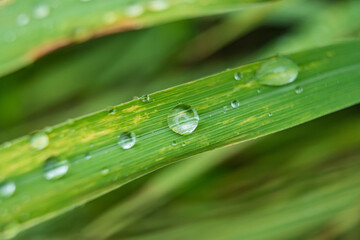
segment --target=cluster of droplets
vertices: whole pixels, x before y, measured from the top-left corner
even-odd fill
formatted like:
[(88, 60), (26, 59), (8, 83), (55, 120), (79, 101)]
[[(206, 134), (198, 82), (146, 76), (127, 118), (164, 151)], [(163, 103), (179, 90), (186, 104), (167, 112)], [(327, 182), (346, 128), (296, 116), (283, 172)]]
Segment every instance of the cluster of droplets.
[[(291, 60), (285, 57), (274, 57), (265, 62), (258, 68), (254, 77), (255, 81), (266, 86), (280, 86), (294, 82), (297, 77), (299, 69), (297, 65)], [(194, 132), (198, 126), (200, 118), (196, 110), (192, 106), (181, 103), (172, 108), (168, 114), (167, 119), (168, 127), (174, 132), (180, 135), (188, 135)], [(50, 180), (56, 180), (61, 178), (67, 174), (70, 166), (68, 160), (55, 156), (51, 156), (43, 163), (43, 171), (45, 179)], [(45, 129), (44, 131), (36, 132), (30, 136), (29, 143), (32, 148), (38, 150), (42, 150), (48, 147), (49, 143), (49, 137), (47, 134), (53, 129)], [(122, 132), (118, 137), (118, 144), (122, 149), (127, 150), (133, 147), (136, 143), (136, 135), (130, 131)], [(12, 196), (16, 190), (16, 184), (12, 181), (4, 181), (0, 183), (0, 198), (7, 198)], [(241, 102), (235, 99), (223, 108), (224, 114), (227, 110), (240, 108)], [(233, 77), (237, 81), (243, 81), (246, 76), (241, 72), (236, 72)], [(117, 112), (114, 107), (108, 107), (106, 110), (109, 115), (113, 115)], [(150, 102), (150, 95), (145, 95), (139, 98), (144, 103)], [(297, 95), (303, 92), (303, 87), (297, 86), (293, 89)], [(174, 139), (171, 146), (187, 146), (183, 140), (180, 145)], [(107, 167), (99, 171), (103, 175), (107, 175), (110, 171)], [(84, 154), (84, 159), (87, 160), (93, 158), (89, 152)], [(75, 122), (69, 119), (66, 124), (71, 125)], [(45, 15), (46, 10), (42, 9), (38, 11)], [(267, 116), (272, 117), (273, 113), (269, 112)], [(257, 91), (258, 94), (262, 93), (260, 88)]]

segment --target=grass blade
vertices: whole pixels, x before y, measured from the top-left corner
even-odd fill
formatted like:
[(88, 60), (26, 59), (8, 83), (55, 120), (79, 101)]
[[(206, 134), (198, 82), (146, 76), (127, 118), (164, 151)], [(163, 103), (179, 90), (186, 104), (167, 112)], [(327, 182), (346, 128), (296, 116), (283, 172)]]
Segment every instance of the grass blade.
[[(29, 146), (29, 135), (4, 145), (0, 149), (0, 175), (3, 179), (17, 183), (15, 194), (1, 203), (4, 209), (10, 210), (0, 217), (0, 228), (4, 234), (11, 234), (57, 215), (66, 210), (95, 198), (145, 174), (183, 158), (219, 147), (252, 139), (285, 129), (360, 102), (359, 64), (360, 56), (360, 42), (355, 41), (298, 53), (289, 56), (300, 68), (298, 79), (293, 83), (279, 87), (262, 86), (255, 81), (246, 79), (239, 81), (234, 80), (234, 74), (240, 72), (252, 75), (265, 60), (247, 65), (196, 81), (158, 92), (150, 95), (150, 101), (135, 100), (118, 106), (110, 113), (106, 110), (56, 126), (47, 132), (51, 143), (44, 150), (35, 150)], [(200, 124), (193, 134), (182, 136), (176, 134), (167, 127), (167, 114), (180, 102), (191, 105), (197, 110), (200, 116)], [(43, 170), (44, 161), (53, 156), (68, 160), (70, 164), (69, 172), (61, 179), (54, 181), (45, 180)], [(134, 147), (126, 150), (121, 149), (117, 143), (120, 133), (132, 131), (137, 135), (137, 141)], [(235, 99), (240, 102), (240, 107), (232, 109), (230, 103)], [(297, 95), (296, 90), (300, 85), (303, 91)]]

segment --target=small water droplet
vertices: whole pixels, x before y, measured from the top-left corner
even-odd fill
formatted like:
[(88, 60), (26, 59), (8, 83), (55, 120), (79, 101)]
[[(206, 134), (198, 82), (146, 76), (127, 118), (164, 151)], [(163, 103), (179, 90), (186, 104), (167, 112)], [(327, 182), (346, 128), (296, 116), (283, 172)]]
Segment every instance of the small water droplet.
[(144, 95), (141, 97), (141, 101), (144, 102), (149, 102), (150, 100), (150, 96), (148, 95)]
[(295, 93), (297, 94), (301, 94), (303, 92), (303, 88), (299, 86), (298, 85), (295, 89)]
[(85, 156), (85, 160), (88, 160), (92, 158), (90, 157), (92, 157), (90, 153), (86, 153)]
[(125, 15), (129, 17), (136, 17), (142, 15), (144, 12), (144, 8), (142, 4), (135, 4), (131, 5), (125, 9)]
[(274, 115), (270, 112), (269, 114), (268, 112), (268, 116), (271, 117)]
[(178, 144), (177, 143), (174, 139), (174, 141), (172, 141), (172, 145), (174, 146)]
[(108, 24), (112, 24), (116, 22), (118, 19), (118, 17), (116, 13), (114, 12), (108, 12), (104, 14), (103, 18), (104, 22)]
[(101, 170), (101, 174), (103, 175), (107, 175), (109, 173), (109, 169), (105, 168)]
[(19, 26), (23, 26), (28, 24), (30, 20), (30, 18), (25, 14), (19, 14), (16, 20), (16, 21)]
[(5, 181), (1, 183), (0, 184), (0, 198), (6, 198), (10, 197), (15, 193), (16, 187), (15, 183), (11, 181)]
[(30, 145), (31, 147), (36, 149), (41, 150), (47, 147), (49, 143), (49, 138), (47, 134), (43, 132), (36, 132), (38, 133), (34, 133), (30, 138)]
[(299, 69), (296, 63), (286, 57), (278, 56), (270, 59), (264, 62), (259, 68), (256, 72), (256, 81), (264, 85), (275, 86), (279, 86), (293, 82), (297, 77)]
[(260, 94), (261, 93), (261, 89), (257, 89), (257, 93)]
[(166, 10), (169, 6), (168, 2), (164, 0), (152, 0), (154, 1), (150, 1), (148, 6), (150, 10), (155, 11), (161, 11)]
[(115, 114), (115, 110), (114, 107), (110, 106), (106, 108), (107, 111), (109, 115), (114, 115)]
[(119, 137), (119, 139), (118, 144), (124, 149), (129, 149), (135, 145), (136, 141), (136, 137), (134, 133), (130, 132), (123, 132)]
[(171, 130), (181, 135), (186, 135), (190, 134), (195, 130), (198, 125), (199, 120), (199, 116), (194, 108), (188, 105), (182, 104), (180, 104), (171, 110), (168, 116), (168, 125)]
[(49, 157), (45, 162), (43, 167), (44, 173), (45, 178), (48, 180), (53, 180), (58, 179), (62, 177), (67, 173), (69, 168), (69, 164), (67, 160), (60, 160), (56, 157)]
[(234, 100), (231, 102), (231, 106), (234, 108), (238, 108), (240, 106), (240, 102), (236, 100)]
[(239, 72), (236, 72), (234, 75), (235, 80), (236, 80), (240, 81), (243, 77), (243, 73)]
[(182, 144), (183, 147), (187, 145), (186, 144), (184, 141)]
[(50, 13), (50, 7), (47, 5), (42, 3), (37, 5), (36, 5), (33, 11), (34, 17), (38, 19), (41, 19), (47, 17)]

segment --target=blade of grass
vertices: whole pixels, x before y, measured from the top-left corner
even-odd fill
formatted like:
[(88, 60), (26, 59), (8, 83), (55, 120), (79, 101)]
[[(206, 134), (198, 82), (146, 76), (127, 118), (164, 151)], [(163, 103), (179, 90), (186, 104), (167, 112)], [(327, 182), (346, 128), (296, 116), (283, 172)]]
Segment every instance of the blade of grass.
[[(41, 222), (75, 206), (80, 205), (143, 175), (183, 158), (219, 147), (252, 139), (285, 129), (360, 102), (360, 83), (356, 80), (359, 78), (360, 42), (355, 41), (298, 53), (289, 56), (299, 65), (300, 72), (296, 82), (280, 87), (270, 87), (262, 86), (253, 81), (234, 81), (234, 74), (240, 71), (245, 74), (252, 73), (257, 70), (263, 61), (250, 64), (212, 76), (149, 95), (151, 100), (145, 103), (140, 99), (117, 106), (112, 115), (106, 110), (56, 126), (47, 132), (51, 142), (48, 147), (40, 151), (29, 147), (29, 135), (2, 146), (0, 150), (0, 175), (3, 179), (14, 181), (17, 187), (14, 195), (1, 203), (8, 212), (0, 218), (0, 226), (4, 234), (15, 233), (25, 228)], [(167, 125), (167, 113), (180, 102), (191, 105), (197, 110), (200, 116), (200, 124), (194, 133), (188, 136), (180, 136), (171, 131)], [(70, 161), (69, 173), (62, 179), (57, 181), (44, 180), (43, 163), (52, 155)], [(118, 136), (125, 131), (133, 131), (137, 137), (136, 145), (132, 149), (124, 150), (117, 145)], [(230, 102), (237, 99), (242, 107), (231, 109)], [(296, 94), (295, 90), (300, 85), (303, 89), (302, 94)], [(172, 145), (175, 140), (178, 144)], [(86, 158), (89, 153), (91, 158)]]
[(1, 35), (0, 54), (0, 76), (4, 75), (27, 65), (47, 53), (55, 49), (72, 43), (86, 40), (93, 37), (121, 31), (140, 28), (171, 21), (233, 11), (251, 6), (255, 3), (269, 0), (213, 0), (209, 1), (199, 0), (195, 1), (161, 0), (145, 1), (141, 0), (135, 1), (112, 0), (104, 1), (81, 1), (65, 0), (57, 2), (46, 0), (40, 2), (33, 0), (25, 2), (13, 1), (6, 5), (0, 7), (0, 29)]

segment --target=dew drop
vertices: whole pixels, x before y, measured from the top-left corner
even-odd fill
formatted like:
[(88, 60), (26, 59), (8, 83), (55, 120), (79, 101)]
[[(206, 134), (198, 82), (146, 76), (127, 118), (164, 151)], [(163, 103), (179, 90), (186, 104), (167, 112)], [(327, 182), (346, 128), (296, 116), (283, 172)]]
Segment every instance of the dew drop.
[(303, 92), (303, 88), (299, 86), (295, 88), (295, 93), (297, 94), (301, 94)]
[(34, 16), (35, 18), (40, 19), (47, 17), (50, 13), (50, 9), (48, 5), (44, 4), (39, 4), (37, 5), (36, 5), (33, 11)]
[(48, 180), (54, 180), (58, 179), (62, 177), (67, 173), (69, 168), (69, 164), (67, 160), (60, 160), (56, 157), (49, 157), (45, 162), (43, 167), (44, 173), (45, 178)]
[(15, 183), (11, 181), (6, 181), (1, 183), (0, 184), (0, 198), (6, 198), (10, 197), (15, 193), (16, 187)]
[(110, 106), (106, 108), (107, 111), (109, 115), (114, 115), (115, 114), (115, 110), (114, 107)]
[(101, 174), (103, 175), (107, 175), (109, 173), (109, 169), (105, 168), (101, 170)]
[(260, 94), (261, 93), (261, 89), (257, 89), (257, 93)]
[(86, 159), (84, 160), (88, 160), (92, 158), (90, 157), (92, 157), (90, 153), (86, 153), (84, 158)]
[(168, 2), (164, 0), (152, 0), (154, 1), (150, 1), (148, 7), (149, 5), (149, 9), (153, 11), (161, 11), (166, 10), (169, 6)]
[(231, 103), (232, 108), (238, 108), (240, 106), (240, 102), (236, 100), (233, 100)]
[(174, 141), (172, 141), (172, 145), (175, 146), (177, 145), (177, 143), (174, 139)]
[(47, 134), (43, 132), (36, 132), (38, 133), (34, 133), (30, 138), (30, 145), (31, 147), (36, 149), (41, 150), (47, 147), (49, 143), (49, 138)]
[(19, 14), (16, 20), (16, 21), (19, 26), (23, 26), (28, 24), (30, 20), (28, 16), (25, 14)]
[(238, 81), (242, 80), (243, 78), (243, 73), (239, 72), (236, 72), (234, 75), (234, 79)]
[(143, 5), (139, 4), (133, 4), (126, 8), (125, 13), (126, 16), (131, 17), (136, 17), (142, 15), (144, 13), (144, 9)]
[(136, 141), (136, 137), (134, 133), (130, 132), (123, 132), (119, 137), (119, 139), (118, 144), (124, 149), (129, 149), (133, 147), (135, 145)]
[(188, 105), (182, 104), (180, 104), (171, 110), (168, 116), (168, 125), (171, 130), (181, 135), (186, 135), (190, 134), (195, 130), (198, 125), (199, 120), (199, 116), (194, 108)]
[(274, 115), (270, 112), (269, 114), (268, 112), (268, 116), (271, 117)]
[(150, 100), (150, 96), (148, 95), (144, 95), (141, 97), (141, 101), (144, 102), (149, 102)]
[(290, 59), (286, 57), (278, 56), (279, 57), (274, 57), (264, 62), (259, 68), (256, 72), (256, 81), (263, 85), (274, 86), (279, 86), (293, 82), (297, 77), (299, 68), (295, 62)]

